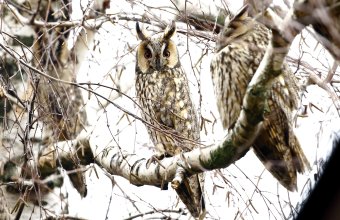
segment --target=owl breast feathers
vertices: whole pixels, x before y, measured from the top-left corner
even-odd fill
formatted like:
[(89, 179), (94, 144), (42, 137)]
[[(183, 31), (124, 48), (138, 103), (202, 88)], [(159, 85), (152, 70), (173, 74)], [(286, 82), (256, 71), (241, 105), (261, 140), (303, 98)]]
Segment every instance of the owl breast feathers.
[[(138, 22), (136, 28), (139, 39), (142, 40), (137, 49), (136, 60), (136, 90), (137, 98), (141, 107), (141, 112), (143, 119), (153, 126), (147, 125), (148, 133), (155, 147), (156, 153), (155, 157), (162, 158), (162, 156), (173, 156), (183, 152), (190, 151), (197, 146), (200, 138), (200, 134), (199, 125), (195, 109), (191, 99), (187, 77), (182, 68), (179, 59), (177, 47), (171, 39), (175, 32), (176, 28), (174, 22), (169, 26), (161, 36), (149, 37), (139, 28)], [(204, 201), (203, 194), (204, 174), (198, 174), (184, 179), (176, 190), (179, 197), (194, 217), (202, 216), (204, 212)]]
[[(263, 25), (248, 17), (247, 10), (247, 6), (245, 6), (227, 23), (218, 37), (216, 44), (216, 51), (211, 63), (210, 67), (217, 104), (224, 129), (231, 129), (234, 125), (240, 113), (244, 96), (249, 83), (256, 71), (263, 57), (269, 42), (272, 33)], [(271, 173), (283, 186), (292, 191), (297, 188), (297, 172), (303, 173), (307, 167), (309, 169), (309, 164), (293, 131), (293, 119), (292, 112), (297, 109), (299, 100), (298, 87), (295, 77), (290, 70), (286, 63), (283, 67), (283, 75), (278, 77), (274, 82), (268, 96), (266, 112), (264, 114), (264, 121), (260, 132), (253, 145), (254, 152), (264, 165)]]
[(170, 38), (174, 34), (175, 29), (168, 28), (163, 35), (154, 38), (146, 37), (140, 30), (139, 37), (142, 41), (137, 49), (136, 78), (136, 89), (137, 97), (142, 108), (142, 117), (155, 127), (148, 127), (148, 131), (153, 142), (157, 150), (172, 156), (182, 151), (189, 151), (195, 146), (194, 142), (199, 140), (199, 127), (195, 109), (190, 96), (188, 81), (179, 61), (177, 47)]

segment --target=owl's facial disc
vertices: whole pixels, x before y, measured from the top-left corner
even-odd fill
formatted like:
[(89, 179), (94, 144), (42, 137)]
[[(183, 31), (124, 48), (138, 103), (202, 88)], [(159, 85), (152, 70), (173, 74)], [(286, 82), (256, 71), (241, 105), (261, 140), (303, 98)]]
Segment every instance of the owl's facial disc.
[(153, 48), (149, 45), (146, 48), (144, 53), (144, 57), (149, 61), (150, 68), (152, 69), (160, 72), (168, 69), (171, 66), (168, 66), (169, 62), (169, 60), (168, 60), (171, 54), (166, 43), (163, 43), (159, 50), (156, 51), (151, 49)]
[(153, 63), (153, 68), (158, 71), (160, 71), (165, 70), (168, 66), (167, 67), (168, 62), (167, 58), (168, 59), (170, 55), (170, 53), (167, 48), (167, 45), (164, 43), (162, 46), (160, 51), (157, 51), (159, 52), (155, 54), (155, 63)]
[(178, 56), (177, 48), (174, 42), (170, 40), (165, 40), (162, 38), (153, 38), (155, 39), (150, 39), (141, 43), (137, 50), (137, 57), (138, 63), (137, 63), (139, 70), (143, 73), (151, 73), (155, 71), (159, 72), (163, 72), (167, 71), (172, 68), (179, 66), (180, 64)]

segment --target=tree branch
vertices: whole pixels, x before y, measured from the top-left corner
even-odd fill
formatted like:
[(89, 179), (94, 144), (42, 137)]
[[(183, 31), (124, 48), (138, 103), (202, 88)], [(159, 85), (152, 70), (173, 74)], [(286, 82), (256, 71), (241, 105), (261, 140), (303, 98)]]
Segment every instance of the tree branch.
[(306, 26), (311, 24), (313, 28), (316, 31), (318, 39), (322, 44), (333, 56), (337, 61), (340, 61), (340, 15), (340, 1), (338, 0), (333, 1), (323, 0), (311, 0), (307, 1), (295, 1), (294, 6), (294, 12), (296, 21)]
[[(115, 23), (120, 20), (140, 22), (150, 24), (157, 27), (164, 29), (166, 25), (159, 22), (154, 22), (144, 16), (138, 15), (115, 14), (109, 15), (104, 15), (99, 17), (87, 19), (80, 20), (62, 21), (52, 22), (48, 22), (37, 20), (32, 20), (27, 18), (20, 14), (20, 13), (14, 6), (7, 4), (7, 6), (20, 23), (24, 25), (31, 25), (41, 27), (51, 28), (64, 27), (74, 27), (81, 26), (87, 29), (93, 30), (97, 29), (102, 26), (106, 22), (110, 22)], [(190, 30), (178, 28), (177, 31), (178, 33), (187, 34), (203, 38), (204, 39), (216, 41), (210, 33), (205, 31), (195, 30)]]
[(339, 116), (340, 116), (340, 102), (339, 98), (334, 90), (330, 84), (331, 78), (327, 77), (324, 81), (320, 78), (314, 73), (313, 72), (306, 69), (304, 70), (309, 73), (309, 80), (311, 84), (315, 84), (326, 91), (332, 100), (333, 103), (337, 111)]

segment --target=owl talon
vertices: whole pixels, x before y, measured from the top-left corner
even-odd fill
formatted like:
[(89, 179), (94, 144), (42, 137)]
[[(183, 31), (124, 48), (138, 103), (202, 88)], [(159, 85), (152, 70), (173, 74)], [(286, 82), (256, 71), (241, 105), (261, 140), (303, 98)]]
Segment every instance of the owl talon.
[(176, 190), (177, 189), (179, 188), (180, 184), (181, 183), (177, 180), (173, 180), (171, 183), (171, 187)]
[(164, 159), (167, 155), (165, 154), (156, 154), (154, 155), (150, 158), (148, 160), (146, 164), (146, 168), (149, 168), (152, 163), (160, 163), (160, 160)]
[(181, 185), (184, 180), (185, 176), (185, 171), (183, 167), (178, 167), (176, 171), (175, 177), (174, 178), (171, 183), (172, 188), (176, 190), (177, 189), (178, 189), (180, 185)]

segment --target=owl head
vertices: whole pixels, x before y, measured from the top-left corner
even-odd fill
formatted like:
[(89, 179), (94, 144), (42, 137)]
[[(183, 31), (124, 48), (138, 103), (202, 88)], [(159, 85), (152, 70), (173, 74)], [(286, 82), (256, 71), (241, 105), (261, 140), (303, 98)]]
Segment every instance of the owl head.
[(137, 35), (141, 42), (137, 49), (136, 59), (137, 59), (136, 65), (136, 69), (140, 70), (143, 73), (151, 73), (155, 71), (162, 72), (179, 66), (180, 62), (178, 56), (178, 52), (177, 48), (175, 44), (171, 39), (175, 34), (176, 30), (175, 22), (173, 22), (165, 29), (163, 34), (154, 37), (150, 37), (139, 27), (139, 23), (137, 21), (136, 26)]
[(233, 41), (243, 37), (242, 36), (247, 34), (249, 30), (253, 27), (254, 23), (252, 18), (248, 16), (248, 5), (245, 5), (238, 11), (234, 17), (230, 20), (227, 18), (225, 22), (223, 30), (220, 33), (217, 39), (216, 44), (216, 52), (220, 51), (222, 49)]

